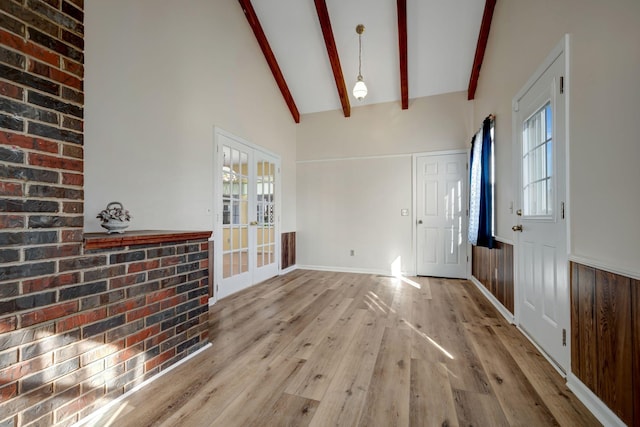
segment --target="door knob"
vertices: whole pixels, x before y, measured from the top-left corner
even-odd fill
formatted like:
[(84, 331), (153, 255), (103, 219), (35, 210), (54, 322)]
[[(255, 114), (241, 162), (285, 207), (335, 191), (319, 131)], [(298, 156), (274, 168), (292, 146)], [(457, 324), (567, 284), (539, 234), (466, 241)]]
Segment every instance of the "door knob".
[(256, 221), (252, 221), (248, 224), (251, 225), (258, 225), (258, 222)]
[(517, 231), (522, 232), (523, 230), (523, 229), (522, 225), (518, 224), (520, 225), (514, 225), (512, 228), (512, 229), (514, 232)]
[(418, 224), (423, 224), (423, 221), (422, 220), (418, 220)]

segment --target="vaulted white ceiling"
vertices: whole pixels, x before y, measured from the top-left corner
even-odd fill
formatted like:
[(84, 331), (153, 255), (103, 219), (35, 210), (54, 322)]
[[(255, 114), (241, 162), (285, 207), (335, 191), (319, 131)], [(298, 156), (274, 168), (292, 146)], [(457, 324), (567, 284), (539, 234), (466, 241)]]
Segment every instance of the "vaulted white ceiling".
[[(407, 19), (408, 95), (409, 99), (464, 90), (468, 89), (486, 0), (406, 0)], [(393, 0), (326, 0), (326, 6), (351, 107), (394, 101), (400, 102), (401, 96), (397, 3)], [(332, 70), (314, 0), (252, 0), (251, 3), (299, 112), (303, 114), (343, 108)], [(351, 95), (358, 71), (358, 36), (355, 29), (358, 24), (364, 24), (366, 29), (362, 37), (362, 74), (369, 90), (367, 97), (359, 102)]]

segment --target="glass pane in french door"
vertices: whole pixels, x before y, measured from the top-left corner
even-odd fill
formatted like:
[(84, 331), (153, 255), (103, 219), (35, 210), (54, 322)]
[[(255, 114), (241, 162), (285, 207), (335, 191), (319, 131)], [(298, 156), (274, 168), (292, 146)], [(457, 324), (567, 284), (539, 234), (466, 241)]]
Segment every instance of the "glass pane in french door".
[(249, 246), (248, 241), (249, 220), (248, 199), (248, 153), (228, 146), (223, 146), (222, 189), (223, 208), (222, 223), (223, 242), (222, 249), (223, 253), (222, 278), (228, 278), (248, 271)]
[(256, 197), (257, 223), (256, 265), (258, 268), (272, 264), (276, 262), (275, 251), (275, 190), (276, 165), (266, 160), (259, 159), (256, 164), (256, 184), (257, 188)]
[(525, 216), (551, 216), (553, 212), (554, 181), (553, 176), (553, 129), (551, 103), (548, 102), (523, 123), (522, 148), (522, 160), (523, 208)]

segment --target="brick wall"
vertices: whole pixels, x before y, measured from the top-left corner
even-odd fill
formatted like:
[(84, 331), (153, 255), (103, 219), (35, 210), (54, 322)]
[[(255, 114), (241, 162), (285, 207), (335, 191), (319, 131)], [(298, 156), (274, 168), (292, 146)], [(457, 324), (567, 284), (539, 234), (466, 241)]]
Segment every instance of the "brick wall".
[[(115, 250), (85, 251), (78, 256), (48, 258), (57, 270), (53, 275), (25, 278), (19, 282), (19, 291), (12, 296), (0, 300), (1, 325), (0, 344), (0, 426), (23, 426), (35, 421), (40, 425), (70, 424), (206, 344), (208, 340), (208, 244), (206, 240), (126, 247)], [(0, 290), (8, 283), (1, 282)]]
[(83, 0), (0, 0), (0, 426), (67, 425), (204, 345), (207, 340), (207, 263), (206, 240), (121, 248), (115, 250), (85, 251), (83, 244), (83, 59), (84, 37)]

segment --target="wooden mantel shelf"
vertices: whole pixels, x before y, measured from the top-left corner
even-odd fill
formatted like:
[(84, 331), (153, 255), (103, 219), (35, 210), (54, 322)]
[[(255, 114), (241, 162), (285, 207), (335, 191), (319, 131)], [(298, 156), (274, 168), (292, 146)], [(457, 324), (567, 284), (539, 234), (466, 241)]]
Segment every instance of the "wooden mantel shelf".
[(85, 250), (105, 249), (138, 245), (156, 244), (181, 241), (209, 239), (212, 234), (212, 231), (168, 231), (146, 230), (128, 231), (122, 234), (88, 233), (84, 233), (84, 244)]

